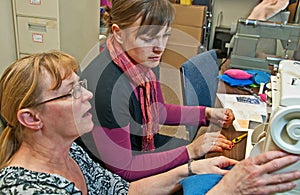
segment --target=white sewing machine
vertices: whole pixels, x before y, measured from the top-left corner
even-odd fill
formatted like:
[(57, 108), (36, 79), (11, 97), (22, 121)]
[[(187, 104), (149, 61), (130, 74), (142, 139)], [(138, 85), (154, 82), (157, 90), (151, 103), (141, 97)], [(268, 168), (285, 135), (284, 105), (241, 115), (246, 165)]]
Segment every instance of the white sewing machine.
[[(282, 60), (279, 65), (278, 72), (276, 75), (271, 77), (272, 93), (272, 110), (270, 115), (269, 124), (264, 126), (263, 130), (258, 128), (259, 133), (255, 133), (256, 129), (255, 128), (250, 140), (256, 140), (256, 143), (250, 153), (250, 156), (254, 156), (262, 152), (273, 150), (282, 150), (294, 154), (300, 154), (300, 62), (291, 60)], [(290, 191), (277, 194), (294, 195), (300, 195), (300, 179), (297, 182), (298, 187)], [(286, 172), (292, 170), (300, 170), (300, 161), (277, 172)]]

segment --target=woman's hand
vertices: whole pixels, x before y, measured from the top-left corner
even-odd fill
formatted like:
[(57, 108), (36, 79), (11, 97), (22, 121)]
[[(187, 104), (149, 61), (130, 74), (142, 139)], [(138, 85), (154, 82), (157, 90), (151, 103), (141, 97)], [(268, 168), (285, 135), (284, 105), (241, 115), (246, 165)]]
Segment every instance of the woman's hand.
[(239, 162), (238, 161), (222, 156), (218, 156), (220, 157), (216, 157), (199, 160), (193, 161), (191, 163), (191, 169), (194, 174), (219, 174), (223, 175), (227, 173), (229, 170), (223, 168), (226, 168), (230, 166), (234, 165)]
[(191, 143), (187, 146), (187, 148), (189, 155), (190, 159), (195, 159), (199, 158), (204, 155), (208, 152), (223, 152), (224, 149), (231, 149), (234, 145), (234, 143), (229, 140), (223, 135), (219, 132), (207, 132), (199, 136)]
[(300, 157), (296, 155), (290, 155), (286, 153), (279, 151), (268, 151), (270, 152), (263, 153), (255, 157), (250, 157), (242, 161), (234, 166), (215, 187), (210, 190), (208, 194), (220, 194), (222, 191), (222, 194), (234, 194), (238, 195), (243, 194), (271, 194), (277, 192), (282, 192), (296, 187), (295, 180), (300, 179), (300, 171), (295, 171), (284, 173), (275, 173), (273, 172), (300, 160)]
[(235, 117), (232, 110), (228, 108), (213, 108), (207, 107), (206, 110), (206, 119), (213, 123), (214, 123), (222, 127), (223, 128), (229, 128), (230, 125), (232, 125), (233, 121), (235, 118)]

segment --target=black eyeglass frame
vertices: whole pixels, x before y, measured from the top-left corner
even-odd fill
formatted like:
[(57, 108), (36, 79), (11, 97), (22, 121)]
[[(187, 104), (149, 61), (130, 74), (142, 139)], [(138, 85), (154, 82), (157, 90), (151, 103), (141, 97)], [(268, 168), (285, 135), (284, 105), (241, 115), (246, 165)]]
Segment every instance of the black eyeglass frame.
[[(68, 94), (63, 95), (53, 98), (40, 102), (34, 105), (36, 105), (36, 106), (47, 103), (53, 101), (64, 98), (72, 96), (75, 98), (73, 99), (79, 99), (81, 97), (82, 93), (82, 87), (86, 89), (87, 89), (87, 80), (85, 79), (83, 79), (73, 86), (71, 90), (70, 90)], [(80, 95), (78, 96), (73, 95), (75, 94), (74, 91), (75, 91), (74, 88), (77, 87), (79, 87), (80, 91)]]

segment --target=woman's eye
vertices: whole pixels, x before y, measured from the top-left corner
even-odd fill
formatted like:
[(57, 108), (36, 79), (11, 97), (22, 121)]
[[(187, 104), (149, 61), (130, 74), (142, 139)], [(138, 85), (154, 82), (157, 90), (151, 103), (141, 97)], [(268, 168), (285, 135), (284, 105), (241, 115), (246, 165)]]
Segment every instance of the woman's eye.
[(146, 42), (150, 42), (154, 40), (153, 38), (144, 38), (142, 39)]
[(146, 42), (150, 42), (154, 40), (154, 37), (146, 36), (140, 36), (139, 38), (144, 41)]

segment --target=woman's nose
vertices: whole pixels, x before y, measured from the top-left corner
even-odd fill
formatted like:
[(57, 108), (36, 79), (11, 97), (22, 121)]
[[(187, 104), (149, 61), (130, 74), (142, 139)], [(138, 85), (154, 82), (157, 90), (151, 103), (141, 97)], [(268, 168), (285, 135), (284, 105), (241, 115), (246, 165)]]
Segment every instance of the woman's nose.
[(164, 51), (166, 46), (167, 42), (168, 39), (163, 36), (164, 37), (161, 37), (157, 38), (154, 46), (153, 47), (153, 51), (155, 52), (159, 52), (159, 53)]
[(92, 99), (93, 95), (93, 93), (89, 90), (85, 88), (84, 87), (82, 92), (85, 97), (88, 97), (89, 100)]
[(154, 45), (153, 50), (155, 53), (160, 53), (164, 51), (164, 47), (160, 46), (155, 46)]

